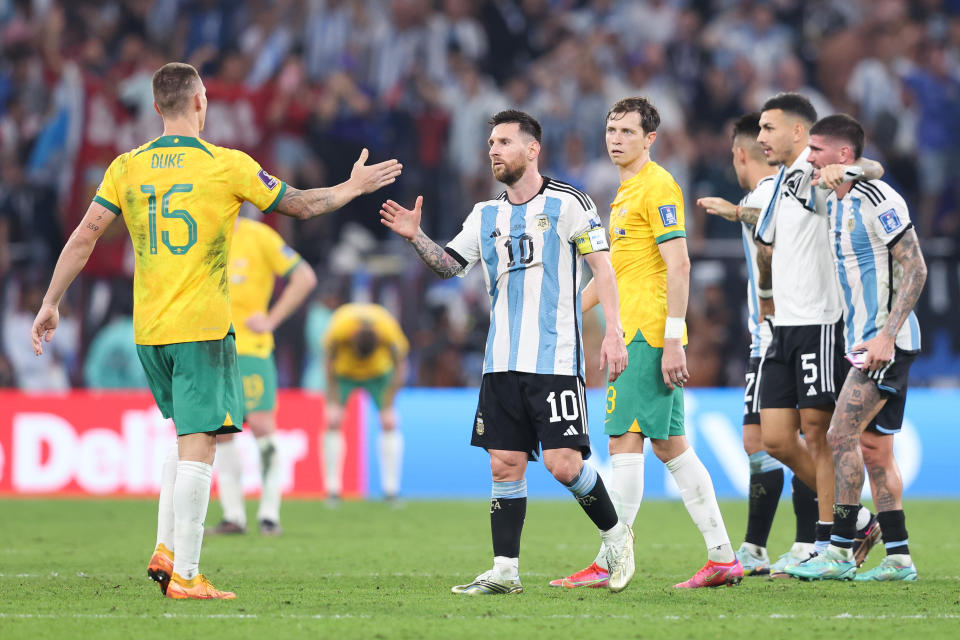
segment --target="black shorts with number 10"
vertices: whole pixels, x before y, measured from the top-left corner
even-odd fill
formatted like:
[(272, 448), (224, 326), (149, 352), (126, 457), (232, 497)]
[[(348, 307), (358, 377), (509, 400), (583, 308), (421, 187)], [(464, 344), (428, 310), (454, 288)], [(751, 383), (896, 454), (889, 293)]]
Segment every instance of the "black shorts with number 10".
[(471, 445), (487, 449), (527, 452), (530, 460), (538, 460), (540, 449), (572, 448), (580, 450), (584, 460), (590, 456), (590, 448), (583, 383), (578, 376), (527, 373), (510, 371), (484, 374), (480, 390), (478, 406), (474, 421)]

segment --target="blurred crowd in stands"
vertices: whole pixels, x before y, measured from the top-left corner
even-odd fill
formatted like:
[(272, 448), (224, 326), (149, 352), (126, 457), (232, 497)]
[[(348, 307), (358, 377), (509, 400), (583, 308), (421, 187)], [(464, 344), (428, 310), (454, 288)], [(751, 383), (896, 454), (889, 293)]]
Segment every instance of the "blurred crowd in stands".
[[(887, 180), (906, 196), (932, 270), (919, 311), (925, 351), (911, 375), (922, 385), (960, 382), (960, 325), (951, 314), (960, 299), (960, 0), (249, 0), (0, 0), (0, 386), (40, 389), (129, 386), (143, 379), (132, 343), (130, 282), (134, 262), (123, 225), (112, 224), (64, 306), (55, 342), (42, 359), (33, 357), (27, 334), (63, 241), (81, 218), (110, 159), (160, 134), (162, 124), (152, 108), (151, 74), (167, 60), (187, 61), (201, 70), (210, 104), (203, 139), (250, 152), (267, 170), (301, 189), (344, 181), (361, 148), (368, 147), (374, 161), (396, 156), (404, 163), (404, 176), (388, 190), (359, 199), (340, 212), (304, 223), (267, 218), (317, 271), (321, 284), (311, 304), (277, 331), (281, 386), (324, 387), (319, 344), (331, 308), (347, 300), (376, 300), (396, 313), (412, 342), (411, 384), (427, 386), (478, 385), (489, 308), (479, 273), (441, 282), (379, 224), (378, 206), (387, 196), (409, 205), (418, 193), (425, 196), (423, 229), (441, 244), (454, 235), (474, 202), (499, 192), (485, 157), (489, 115), (505, 107), (521, 108), (535, 115), (545, 127), (541, 171), (588, 191), (605, 217), (618, 183), (603, 144), (604, 115), (616, 98), (645, 95), (660, 109), (662, 123), (652, 157), (672, 173), (684, 191), (693, 270), (689, 324), (691, 385), (740, 386), (747, 343), (740, 227), (708, 216), (694, 205), (697, 196), (719, 195), (736, 202), (742, 196), (730, 166), (730, 122), (781, 90), (807, 94), (821, 115), (842, 111), (859, 117), (869, 133), (866, 154), (884, 163)], [(600, 317), (585, 319), (588, 360), (598, 348)], [(593, 366), (588, 382), (602, 383)]]

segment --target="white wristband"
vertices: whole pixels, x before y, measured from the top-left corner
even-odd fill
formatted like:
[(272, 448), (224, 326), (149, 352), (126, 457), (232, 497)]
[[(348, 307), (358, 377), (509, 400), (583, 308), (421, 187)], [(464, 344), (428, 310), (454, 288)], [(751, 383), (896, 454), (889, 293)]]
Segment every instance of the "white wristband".
[(757, 288), (757, 294), (758, 298), (763, 299), (769, 299), (773, 298), (773, 292), (772, 288), (767, 289)]
[(668, 317), (667, 316), (665, 325), (664, 336), (665, 339), (682, 339), (684, 331), (685, 323), (684, 318)]

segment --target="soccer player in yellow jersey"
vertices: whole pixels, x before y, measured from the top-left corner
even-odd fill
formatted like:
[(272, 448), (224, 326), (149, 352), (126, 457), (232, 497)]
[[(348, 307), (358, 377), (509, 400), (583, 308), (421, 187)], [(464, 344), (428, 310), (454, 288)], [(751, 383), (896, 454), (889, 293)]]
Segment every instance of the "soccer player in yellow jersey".
[[(273, 331), (300, 306), (316, 285), (317, 280), (312, 268), (267, 224), (239, 216), (235, 225), (229, 267), (231, 309), (235, 320), (236, 344), (246, 412), (244, 423), (253, 431), (260, 454), (261, 494), (257, 520), (261, 535), (281, 535), (279, 516), (281, 498), (279, 452), (275, 436), (276, 420), (277, 371), (273, 355), (274, 344)], [(246, 515), (243, 496), (242, 461), (232, 434), (218, 435), (216, 462), (218, 477), (218, 491), (224, 518), (209, 534), (226, 534), (245, 533)], [(269, 306), (277, 276), (289, 281), (274, 304)]]
[(394, 403), (395, 393), (404, 380), (406, 371), (405, 360), (409, 350), (409, 344), (400, 326), (387, 309), (379, 305), (351, 303), (343, 305), (333, 313), (324, 341), (324, 349), (328, 381), (327, 428), (323, 442), (325, 482), (328, 493), (334, 503), (338, 500), (341, 490), (343, 455), (343, 440), (340, 430), (344, 406), (353, 390), (364, 389), (370, 394), (379, 413), (382, 430), (379, 445), (380, 466), (382, 490), (387, 500), (395, 500), (399, 494), (403, 443), (398, 427)]
[(243, 152), (215, 146), (199, 138), (208, 108), (204, 85), (193, 66), (170, 62), (155, 72), (152, 82), (155, 108), (165, 124), (162, 136), (116, 158), (109, 167), (91, 205), (65, 245), (30, 333), (35, 353), (41, 356), (43, 342), (52, 340), (58, 324), (60, 299), (87, 261), (99, 237), (118, 216), (122, 215), (135, 250), (134, 299), (135, 342), (154, 398), (163, 415), (173, 419), (177, 430), (177, 445), (163, 465), (159, 504), (157, 545), (147, 570), (167, 597), (177, 599), (233, 599), (235, 594), (215, 589), (198, 569), (217, 433), (239, 432), (244, 412), (230, 306), (227, 265), (236, 215), (244, 200), (267, 212), (273, 211), (303, 219), (333, 211), (358, 196), (395, 181), (402, 167), (394, 160), (366, 167), (367, 150), (362, 152), (347, 181), (333, 187), (300, 191), (273, 177)]
[[(650, 150), (656, 139), (660, 118), (657, 109), (641, 96), (619, 100), (606, 115), (606, 142), (608, 154), (619, 172), (620, 186), (611, 208), (610, 227), (611, 259), (616, 275), (629, 362), (623, 374), (608, 387), (605, 430), (609, 437), (614, 502), (621, 521), (632, 527), (643, 493), (643, 440), (649, 439), (655, 455), (667, 466), (677, 484), (687, 510), (705, 538), (709, 560), (692, 578), (674, 587), (691, 588), (738, 583), (744, 574), (730, 543), (717, 502), (711, 478), (685, 438), (682, 388), (688, 378), (684, 346), (686, 342), (685, 317), (688, 300), (690, 265), (686, 246), (682, 192), (670, 174), (650, 158)], [(607, 574), (603, 548), (593, 565), (568, 577), (550, 582), (554, 587), (604, 586)], [(598, 302), (592, 281), (583, 292), (584, 311)]]

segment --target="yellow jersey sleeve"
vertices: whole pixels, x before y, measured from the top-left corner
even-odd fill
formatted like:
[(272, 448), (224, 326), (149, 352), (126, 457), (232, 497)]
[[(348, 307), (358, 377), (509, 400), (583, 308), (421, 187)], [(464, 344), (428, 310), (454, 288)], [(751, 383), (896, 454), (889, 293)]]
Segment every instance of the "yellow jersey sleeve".
[(231, 176), (231, 182), (235, 185), (237, 197), (241, 200), (249, 202), (265, 213), (270, 213), (277, 205), (285, 193), (287, 186), (284, 182), (266, 172), (255, 160), (245, 153), (238, 150), (230, 150)]
[(301, 256), (287, 245), (279, 233), (267, 225), (263, 225), (262, 230), (263, 237), (261, 243), (266, 261), (275, 275), (281, 277), (287, 277), (302, 260)]
[(685, 228), (685, 218), (682, 194), (678, 185), (673, 181), (660, 183), (650, 190), (644, 199), (643, 214), (650, 227), (654, 238), (657, 244), (678, 237), (686, 237)]
[(121, 215), (120, 200), (117, 187), (116, 174), (120, 166), (126, 163), (126, 158), (128, 154), (122, 154), (113, 160), (105, 173), (104, 177), (95, 194), (93, 201), (106, 208), (116, 215)]

